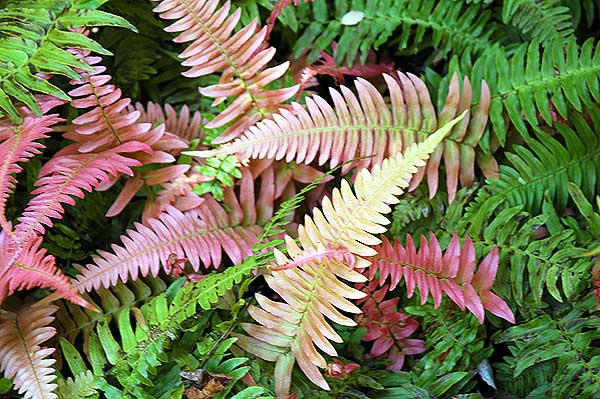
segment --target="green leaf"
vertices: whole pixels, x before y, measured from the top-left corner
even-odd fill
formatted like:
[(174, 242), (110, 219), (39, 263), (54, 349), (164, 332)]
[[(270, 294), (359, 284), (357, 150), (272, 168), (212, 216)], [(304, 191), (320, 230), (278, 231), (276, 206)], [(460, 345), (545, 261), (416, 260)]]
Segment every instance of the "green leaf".
[(101, 26), (110, 26), (126, 28), (134, 32), (138, 32), (137, 28), (121, 17), (104, 11), (85, 9), (80, 9), (59, 18), (60, 23), (70, 28)]
[(68, 341), (64, 337), (60, 337), (60, 344), (61, 350), (63, 357), (67, 363), (72, 374), (76, 376), (88, 370), (85, 363), (78, 350)]

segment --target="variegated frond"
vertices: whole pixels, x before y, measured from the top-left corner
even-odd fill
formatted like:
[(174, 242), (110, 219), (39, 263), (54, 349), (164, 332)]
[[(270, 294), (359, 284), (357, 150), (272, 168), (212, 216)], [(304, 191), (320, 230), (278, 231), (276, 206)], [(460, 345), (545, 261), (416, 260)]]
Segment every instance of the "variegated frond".
[(188, 143), (194, 139), (202, 140), (204, 136), (204, 132), (199, 127), (207, 122), (197, 110), (192, 114), (187, 105), (182, 106), (178, 114), (176, 110), (169, 104), (165, 104), (164, 108), (157, 104), (149, 101), (145, 106), (138, 102), (133, 105), (129, 105), (126, 109), (130, 112), (138, 111), (140, 114), (138, 121), (140, 123), (146, 123), (157, 124), (164, 123), (166, 127), (166, 131), (186, 140)]
[(17, 313), (10, 312), (0, 317), (0, 371), (3, 371), (6, 378), (14, 378), (13, 383), (19, 394), (24, 394), (23, 398), (44, 399), (56, 399), (57, 395), (52, 392), (58, 386), (52, 382), (56, 378), (52, 366), (56, 361), (48, 357), (54, 352), (54, 348), (43, 348), (39, 346), (55, 335), (55, 329), (49, 325), (54, 319), (53, 315), (58, 307), (50, 305), (40, 306), (23, 306)]
[(20, 162), (25, 162), (35, 155), (40, 153), (44, 146), (39, 140), (47, 137), (46, 133), (50, 132), (52, 126), (62, 121), (56, 114), (38, 117), (32, 116), (25, 116), (22, 123), (15, 127), (10, 120), (6, 119), (0, 123), (0, 146), (0, 229), (10, 234), (11, 230), (5, 213), (6, 209), (6, 203), (15, 186), (16, 179), (13, 175), (18, 173), (23, 169), (17, 164)]
[(189, 77), (198, 77), (222, 71), (218, 84), (199, 89), (202, 95), (215, 98), (214, 105), (219, 104), (229, 97), (233, 98), (225, 110), (207, 124), (206, 128), (217, 128), (233, 122), (220, 137), (215, 138), (215, 143), (224, 143), (235, 138), (248, 127), (278, 109), (280, 103), (292, 97), (297, 90), (297, 86), (273, 90), (264, 90), (268, 84), (282, 77), (288, 68), (289, 62), (265, 69), (275, 54), (275, 49), (271, 47), (265, 48), (263, 44), (267, 33), (266, 26), (259, 30), (256, 20), (234, 33), (240, 19), (242, 9), (238, 8), (230, 13), (231, 4), (229, 0), (219, 7), (219, 0), (152, 0), (162, 2), (153, 9), (165, 20), (177, 20), (164, 29), (169, 32), (181, 32), (173, 41), (180, 43), (192, 42), (179, 56), (185, 60), (182, 65), (192, 67), (182, 75)]
[(15, 228), (15, 233), (26, 238), (33, 230), (43, 235), (45, 231), (44, 225), (50, 227), (54, 224), (51, 219), (60, 219), (64, 210), (62, 204), (75, 205), (74, 197), (83, 198), (86, 191), (90, 192), (113, 177), (123, 174), (133, 175), (132, 167), (141, 165), (141, 162), (120, 154), (131, 153), (147, 149), (145, 144), (134, 141), (101, 152), (93, 153), (79, 153), (76, 146), (67, 147), (57, 154), (43, 166), (40, 172), (40, 177), (35, 184), (38, 188), (32, 191), (35, 196), (31, 199), (19, 219), (19, 223)]
[(249, 128), (238, 139), (215, 150), (188, 152), (196, 156), (207, 157), (223, 154), (234, 154), (241, 159), (262, 158), (283, 159), (308, 164), (316, 160), (320, 166), (327, 162), (332, 167), (359, 157), (365, 157), (356, 163), (344, 165), (341, 173), (346, 173), (354, 167), (358, 169), (378, 164), (385, 158), (401, 152), (462, 112), (467, 111), (465, 118), (455, 127), (450, 135), (431, 157), (426, 168), (416, 174), (411, 185), (411, 190), (419, 185), (426, 170), (431, 197), (437, 192), (440, 162), (444, 158), (449, 196), (453, 199), (458, 183), (459, 175), (462, 185), (471, 185), (474, 179), (475, 148), (481, 138), (487, 122), (490, 99), (490, 93), (486, 84), (482, 81), (481, 98), (477, 108), (472, 115), (470, 110), (472, 93), (470, 82), (466, 77), (461, 95), (457, 75), (453, 77), (445, 105), (437, 118), (428, 90), (424, 83), (415, 75), (397, 72), (398, 81), (387, 74), (383, 75), (387, 84), (391, 101), (390, 108), (376, 88), (366, 80), (359, 78), (355, 81), (357, 95), (343, 85), (339, 91), (330, 88), (333, 106), (317, 95), (307, 98), (305, 107), (293, 102), (291, 110), (282, 109), (270, 119), (264, 120)]
[[(321, 209), (313, 209), (313, 217), (306, 216), (304, 225), (298, 228), (299, 245), (286, 235), (287, 256), (277, 251), (277, 268), (266, 279), (268, 285), (286, 302), (276, 302), (257, 294), (257, 299), (261, 307), (250, 307), (249, 312), (261, 325), (242, 324), (249, 337), (240, 337), (238, 344), (248, 351), (267, 360), (276, 361), (276, 388), (278, 397), (285, 397), (289, 388), (290, 374), (295, 359), (302, 370), (312, 382), (324, 389), (330, 388), (318, 369), (326, 367), (326, 361), (316, 348), (336, 357), (336, 352), (329, 341), (341, 342), (341, 338), (326, 321), (325, 317), (339, 324), (353, 326), (356, 322), (339, 312), (361, 313), (359, 309), (347, 299), (361, 299), (365, 294), (344, 284), (338, 277), (351, 282), (365, 282), (366, 277), (354, 269), (360, 269), (369, 265), (368, 261), (360, 256), (373, 256), (377, 253), (371, 246), (381, 242), (374, 234), (384, 233), (389, 220), (383, 215), (391, 211), (390, 205), (398, 202), (397, 196), (407, 187), (410, 177), (425, 161), (453, 126), (462, 118), (463, 114), (420, 143), (409, 147), (405, 152), (384, 160), (381, 165), (375, 165), (372, 172), (364, 168), (356, 175), (354, 193), (346, 180), (342, 180), (341, 189), (334, 189), (332, 199), (324, 198)], [(337, 249), (346, 249), (347, 256), (343, 257)]]
[(24, 242), (20, 236), (12, 237), (2, 230), (0, 234), (0, 305), (7, 296), (19, 290), (25, 290), (37, 287), (55, 289), (60, 296), (81, 306), (91, 307), (72, 287), (67, 277), (56, 267), (55, 258), (46, 254), (46, 249), (40, 248), (42, 237), (38, 236), (32, 236)]
[(121, 237), (123, 246), (112, 245), (113, 252), (100, 251), (91, 264), (82, 269), (72, 285), (80, 292), (89, 291), (102, 287), (108, 288), (120, 281), (136, 280), (139, 275), (149, 275), (156, 276), (162, 268), (168, 272), (168, 256), (174, 254), (179, 258), (186, 258), (196, 272), (201, 265), (219, 267), (223, 260), (222, 251), (234, 263), (240, 262), (252, 253), (251, 248), (257, 241), (262, 229), (257, 223), (253, 187), (249, 191), (242, 187), (239, 200), (230, 189), (225, 191), (224, 205), (220, 204), (209, 195), (205, 196), (201, 206), (183, 213), (170, 205), (156, 219), (150, 218), (144, 224), (136, 223), (135, 230), (128, 230), (127, 234)]
[(475, 273), (475, 249), (472, 241), (468, 236), (461, 248), (458, 236), (454, 234), (444, 254), (437, 239), (431, 232), (429, 243), (423, 235), (418, 252), (411, 236), (407, 236), (406, 245), (402, 246), (396, 238), (392, 245), (384, 236), (383, 245), (377, 248), (377, 255), (370, 258), (372, 265), (369, 271), (372, 279), (379, 275), (380, 284), (384, 284), (389, 277), (391, 281), (390, 289), (394, 289), (400, 281), (404, 280), (408, 297), (412, 297), (416, 287), (419, 291), (423, 305), (431, 293), (435, 309), (441, 305), (442, 295), (446, 295), (463, 310), (466, 308), (476, 316), (480, 322), (484, 323), (484, 309), (512, 323), (516, 322), (514, 315), (504, 300), (491, 291), (498, 266), (498, 248), (494, 246), (480, 264)]

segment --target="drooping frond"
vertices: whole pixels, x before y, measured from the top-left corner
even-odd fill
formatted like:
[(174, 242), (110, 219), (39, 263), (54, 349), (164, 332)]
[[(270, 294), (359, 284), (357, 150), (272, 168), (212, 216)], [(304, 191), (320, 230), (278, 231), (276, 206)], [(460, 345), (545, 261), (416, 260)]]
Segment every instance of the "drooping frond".
[[(351, 65), (359, 54), (363, 64), (370, 50), (390, 41), (390, 37), (394, 36), (398, 51), (402, 54), (414, 54), (428, 47), (434, 47), (442, 57), (449, 52), (476, 54), (481, 52), (493, 43), (498, 41), (500, 35), (495, 24), (490, 22), (491, 12), (475, 4), (465, 6), (463, 2), (438, 2), (430, 0), (368, 0), (352, 3), (351, 8), (347, 2), (336, 2), (334, 7), (324, 7), (316, 2), (314, 8), (311, 23), (296, 43), (294, 49), (296, 58), (309, 47), (313, 48), (309, 55), (309, 63), (318, 57), (320, 50), (328, 51), (333, 41), (337, 42), (336, 60), (338, 64)], [(363, 14), (357, 23), (344, 23), (343, 17), (350, 10), (359, 12)], [(327, 14), (333, 8), (332, 16)]]
[(40, 172), (40, 178), (36, 183), (37, 188), (32, 191), (33, 197), (19, 218), (19, 223), (15, 228), (15, 233), (26, 237), (32, 230), (44, 235), (45, 230), (44, 226), (53, 226), (52, 219), (60, 219), (64, 210), (62, 204), (74, 205), (75, 201), (72, 196), (83, 198), (86, 191), (90, 192), (102, 184), (107, 182), (113, 176), (118, 176), (124, 174), (133, 175), (132, 167), (142, 165), (139, 161), (122, 155), (119, 153), (130, 153), (147, 150), (147, 146), (143, 143), (132, 141), (98, 153), (77, 153), (76, 146), (69, 146), (55, 156), (43, 166)]
[(19, 290), (25, 290), (37, 287), (55, 289), (60, 296), (81, 306), (90, 307), (90, 305), (74, 291), (67, 277), (57, 268), (54, 257), (46, 254), (46, 249), (40, 248), (42, 237), (31, 238), (24, 242), (15, 240), (3, 231), (0, 234), (0, 304), (8, 296)]
[(361, 340), (366, 341), (374, 341), (368, 356), (375, 357), (386, 355), (392, 362), (387, 369), (400, 371), (403, 367), (406, 355), (413, 355), (422, 353), (426, 350), (423, 346), (426, 341), (408, 338), (419, 328), (419, 322), (396, 309), (400, 298), (384, 299), (389, 290), (389, 286), (377, 287), (377, 281), (372, 281), (367, 285), (362, 287), (361, 291), (366, 292), (368, 296), (358, 301), (363, 314), (356, 317), (359, 325), (365, 327), (367, 331)]
[(289, 66), (289, 62), (265, 69), (275, 54), (274, 47), (264, 48), (263, 44), (267, 31), (265, 26), (257, 32), (258, 25), (256, 20), (234, 33), (241, 15), (240, 7), (230, 14), (231, 2), (227, 0), (220, 8), (218, 0), (152, 0), (162, 2), (153, 9), (164, 19), (178, 20), (164, 29), (169, 32), (182, 32), (173, 40), (180, 43), (193, 42), (179, 55), (186, 60), (181, 64), (192, 67), (182, 75), (189, 77), (197, 77), (223, 71), (218, 84), (199, 89), (202, 95), (215, 98), (214, 104), (222, 103), (228, 97), (234, 97), (225, 110), (207, 124), (206, 128), (216, 128), (234, 122), (215, 142), (222, 143), (235, 138), (244, 130), (278, 108), (279, 104), (293, 96), (298, 86), (273, 90), (264, 90), (265, 86), (282, 77)]
[(39, 117), (29, 116), (25, 116), (21, 125), (14, 126), (6, 120), (0, 127), (0, 139), (4, 137), (4, 141), (0, 142), (0, 229), (10, 233), (10, 229), (6, 216), (6, 203), (10, 194), (14, 189), (16, 181), (14, 174), (18, 173), (23, 169), (17, 164), (20, 162), (25, 162), (35, 155), (40, 153), (40, 150), (45, 147), (39, 140), (47, 137), (46, 133), (51, 131), (50, 127), (62, 121), (56, 114)]
[(56, 378), (52, 366), (56, 361), (48, 356), (54, 352), (54, 348), (43, 348), (39, 346), (55, 335), (55, 329), (49, 326), (54, 319), (53, 315), (58, 308), (52, 305), (40, 306), (23, 306), (17, 313), (10, 312), (0, 316), (0, 371), (3, 371), (6, 378), (14, 378), (13, 383), (19, 394), (24, 394), (23, 398), (44, 399), (56, 399), (57, 395), (52, 392), (58, 386), (52, 382)]
[(119, 281), (135, 280), (140, 275), (144, 276), (149, 275), (156, 276), (162, 268), (166, 268), (169, 255), (173, 253), (179, 258), (187, 258), (195, 271), (199, 270), (201, 264), (207, 268), (211, 266), (218, 268), (222, 261), (222, 250), (236, 264), (252, 253), (251, 249), (261, 231), (261, 227), (256, 224), (254, 193), (243, 189), (239, 200), (230, 194), (226, 195), (225, 205), (232, 209), (228, 212), (210, 196), (206, 196), (204, 201), (198, 208), (184, 213), (171, 206), (155, 219), (151, 218), (144, 224), (135, 223), (135, 230), (128, 230), (128, 234), (122, 236), (123, 246), (112, 245), (113, 253), (102, 251), (94, 259), (94, 263), (86, 265), (72, 285), (81, 292), (114, 285)]
[[(322, 211), (317, 208), (313, 209), (313, 217), (306, 216), (304, 225), (298, 228), (299, 245), (286, 235), (287, 252), (291, 259), (281, 253), (277, 255), (278, 270), (266, 277), (267, 284), (286, 302), (276, 302), (257, 294), (257, 299), (261, 307), (250, 306), (249, 313), (262, 325), (242, 324), (249, 337), (240, 337), (238, 344), (251, 353), (270, 361), (276, 361), (276, 390), (279, 397), (284, 397), (289, 389), (290, 375), (295, 360), (310, 380), (324, 389), (330, 389), (318, 368), (326, 367), (326, 361), (317, 348), (332, 356), (337, 354), (330, 341), (341, 342), (341, 338), (326, 321), (325, 317), (343, 325), (354, 326), (355, 322), (337, 310), (360, 314), (360, 310), (347, 299), (361, 299), (364, 294), (340, 281), (338, 277), (351, 282), (364, 282), (367, 278), (355, 270), (351, 269), (344, 258), (339, 256), (317, 256), (318, 252), (344, 247), (352, 255), (352, 263), (355, 269), (362, 269), (369, 263), (359, 256), (372, 256), (377, 252), (368, 245), (377, 245), (381, 241), (373, 235), (385, 232), (383, 225), (390, 223), (383, 215), (392, 211), (388, 204), (398, 203), (397, 197), (408, 184), (410, 177), (436, 147), (453, 126), (462, 118), (463, 114), (420, 143), (374, 167), (372, 173), (363, 168), (356, 177), (354, 194), (347, 180), (342, 180), (341, 189), (335, 189), (331, 199), (323, 198)], [(287, 268), (290, 262), (295, 262), (294, 268)]]
[(502, 18), (504, 23), (508, 23), (520, 29), (523, 35), (529, 38), (535, 38), (543, 43), (549, 40), (556, 39), (564, 39), (572, 36), (574, 32), (572, 21), (572, 16), (568, 7), (564, 6), (564, 3), (558, 0), (508, 0), (503, 2), (502, 7)]
[(552, 126), (557, 119), (556, 112), (564, 119), (570, 119), (569, 106), (581, 113), (584, 108), (591, 109), (600, 101), (600, 46), (590, 37), (580, 47), (575, 38), (565, 40), (553, 40), (540, 51), (540, 43), (537, 39), (528, 44), (524, 44), (518, 47), (511, 56), (507, 56), (506, 52), (498, 47), (491, 48), (474, 63), (471, 76), (473, 80), (484, 75), (492, 93), (490, 108), (490, 119), (493, 129), (501, 144), (505, 145), (508, 128), (505, 122), (505, 113), (521, 135), (528, 136), (529, 130), (527, 124), (538, 127), (542, 122)]
[[(355, 166), (359, 169), (381, 163), (383, 159), (402, 151), (436, 129), (438, 122), (426, 85), (415, 75), (397, 72), (398, 81), (388, 75), (384, 75), (391, 96), (391, 108), (387, 105), (378, 90), (364, 79), (356, 79), (357, 96), (343, 85), (340, 92), (330, 88), (333, 107), (318, 95), (306, 99), (306, 108), (294, 102), (291, 110), (282, 109), (270, 119), (262, 121), (251, 127), (238, 139), (215, 150), (188, 152), (203, 157), (234, 153), (239, 159), (262, 158), (282, 159), (309, 164), (317, 159), (319, 166), (327, 162), (333, 167), (356, 158), (365, 158), (355, 163), (349, 163), (343, 167), (342, 173), (346, 173)], [(449, 194), (452, 200), (457, 188), (459, 177), (463, 185), (471, 185), (474, 179), (475, 149), (485, 129), (490, 98), (488, 87), (483, 81), (478, 109), (471, 115), (470, 111), (472, 91), (469, 80), (465, 79), (462, 95), (459, 89), (458, 78), (455, 74), (450, 85), (446, 103), (440, 114), (440, 125), (466, 110), (467, 114), (431, 158), (426, 169), (430, 195), (434, 196), (438, 188), (438, 170), (443, 157), (446, 168), (446, 176)], [(418, 174), (413, 180), (411, 188), (416, 188), (421, 181), (423, 174)]]
[(17, 123), (21, 123), (22, 118), (14, 104), (15, 99), (25, 104), (39, 117), (43, 114), (32, 92), (45, 93), (64, 100), (69, 100), (68, 96), (60, 89), (35, 73), (40, 72), (51, 75), (63, 75), (73, 79), (80, 78), (74, 68), (87, 69), (89, 68), (66, 50), (73, 48), (93, 51), (104, 54), (111, 54), (95, 41), (70, 29), (84, 26), (118, 26), (136, 30), (133, 26), (121, 17), (103, 11), (95, 10), (103, 3), (99, 2), (94, 3), (83, 0), (70, 1), (14, 1), (4, 2), (0, 14), (0, 52), (3, 58), (3, 65), (0, 71), (0, 110), (7, 113)]
[(503, 300), (491, 291), (498, 267), (498, 248), (494, 246), (480, 264), (475, 273), (475, 250), (472, 240), (467, 236), (461, 249), (458, 236), (454, 235), (444, 254), (437, 239), (431, 232), (429, 243), (422, 235), (420, 249), (417, 250), (410, 235), (407, 236), (406, 246), (402, 246), (396, 238), (392, 244), (384, 237), (384, 244), (377, 248), (378, 254), (369, 258), (372, 262), (370, 273), (373, 279), (379, 271), (380, 285), (390, 277), (392, 290), (403, 279), (405, 283), (408, 297), (412, 297), (417, 287), (421, 297), (421, 303), (424, 304), (431, 293), (435, 309), (441, 305), (442, 295), (446, 295), (463, 310), (466, 308), (476, 316), (480, 322), (484, 323), (484, 309), (513, 323), (515, 320), (511, 310)]
[(126, 109), (130, 112), (136, 111), (140, 112), (139, 123), (148, 123), (157, 124), (164, 123), (166, 131), (186, 140), (189, 141), (196, 139), (202, 140), (204, 133), (200, 130), (200, 126), (206, 122), (197, 110), (192, 115), (187, 105), (182, 107), (178, 115), (175, 109), (169, 104), (165, 104), (164, 108), (157, 104), (149, 101), (145, 106), (138, 102), (133, 105), (129, 105)]

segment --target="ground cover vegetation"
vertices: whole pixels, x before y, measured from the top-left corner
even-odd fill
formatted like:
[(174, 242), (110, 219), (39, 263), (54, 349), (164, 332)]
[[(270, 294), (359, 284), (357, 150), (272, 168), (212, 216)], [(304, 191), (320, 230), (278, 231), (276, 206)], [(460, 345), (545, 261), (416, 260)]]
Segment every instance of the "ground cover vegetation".
[(600, 398), (600, 266), (594, 264), (600, 247), (600, 85), (599, 4), (592, 0), (224, 0), (0, 0), (0, 372), (0, 396), (8, 398), (206, 399), (295, 398), (391, 399), (414, 398)]

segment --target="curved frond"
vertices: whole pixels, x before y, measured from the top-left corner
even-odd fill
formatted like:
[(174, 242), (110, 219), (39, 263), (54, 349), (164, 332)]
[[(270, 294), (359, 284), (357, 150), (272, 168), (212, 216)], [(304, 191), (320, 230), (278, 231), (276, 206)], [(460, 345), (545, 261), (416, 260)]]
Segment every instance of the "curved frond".
[(256, 222), (256, 215), (245, 211), (247, 207), (254, 209), (253, 193), (242, 192), (239, 202), (233, 195), (227, 195), (225, 204), (232, 209), (229, 213), (210, 196), (205, 197), (205, 201), (196, 209), (184, 213), (171, 206), (155, 219), (151, 218), (144, 224), (135, 223), (135, 230), (129, 230), (127, 235), (122, 236), (123, 246), (112, 245), (113, 253), (102, 251), (94, 259), (94, 263), (86, 266), (77, 277), (72, 285), (81, 292), (114, 285), (119, 281), (135, 280), (140, 275), (144, 276), (149, 275), (156, 276), (162, 268), (167, 267), (167, 259), (172, 252), (179, 258), (187, 258), (195, 271), (199, 270), (200, 265), (219, 267), (222, 261), (222, 250), (236, 264), (252, 253), (251, 249), (262, 229)]
[[(290, 375), (295, 358), (302, 370), (312, 382), (324, 389), (330, 389), (319, 370), (327, 365), (317, 348), (332, 356), (337, 354), (330, 341), (341, 342), (341, 338), (326, 321), (325, 316), (339, 324), (353, 326), (356, 322), (339, 312), (361, 313), (359, 309), (347, 299), (361, 299), (365, 294), (344, 284), (338, 277), (351, 282), (365, 282), (366, 277), (349, 267), (347, 259), (338, 255), (318, 257), (317, 253), (343, 247), (351, 254), (352, 264), (356, 270), (368, 266), (368, 261), (359, 257), (376, 255), (376, 251), (369, 246), (381, 242), (374, 234), (383, 233), (389, 221), (382, 215), (391, 212), (389, 205), (399, 202), (397, 197), (408, 184), (410, 177), (424, 162), (453, 126), (462, 118), (463, 114), (440, 129), (421, 143), (409, 147), (405, 152), (384, 160), (381, 166), (376, 164), (372, 173), (363, 168), (356, 177), (354, 194), (347, 180), (342, 180), (341, 189), (335, 189), (331, 199), (323, 198), (322, 211), (317, 208), (313, 209), (313, 217), (306, 216), (304, 225), (298, 228), (299, 245), (286, 235), (287, 252), (291, 259), (281, 253), (277, 255), (278, 270), (266, 277), (267, 283), (286, 302), (276, 302), (257, 294), (257, 299), (261, 307), (249, 307), (249, 313), (262, 325), (242, 324), (249, 337), (240, 337), (238, 344), (248, 351), (267, 360), (276, 361), (276, 390), (279, 396), (284, 396), (289, 389)], [(295, 262), (294, 268), (288, 268), (289, 262)]]
[(45, 146), (38, 140), (49, 137), (45, 134), (50, 132), (52, 126), (62, 121), (56, 114), (39, 117), (29, 116), (25, 116), (21, 125), (15, 126), (11, 124), (4, 124), (0, 125), (0, 137), (6, 137), (6, 139), (0, 143), (0, 229), (10, 233), (11, 228), (6, 217), (6, 203), (10, 194), (14, 189), (16, 181), (14, 174), (21, 172), (22, 168), (17, 164), (20, 162), (25, 162), (40, 152)]
[(55, 289), (60, 296), (81, 306), (91, 307), (72, 287), (69, 280), (56, 265), (54, 256), (46, 254), (46, 249), (40, 247), (43, 237), (36, 237), (23, 242), (16, 241), (4, 232), (0, 232), (0, 303), (8, 296), (19, 290), (25, 290), (37, 287)]
[(3, 3), (3, 7), (0, 11), (0, 52), (4, 61), (0, 75), (0, 110), (8, 114), (17, 123), (21, 124), (22, 118), (14, 104), (15, 100), (23, 103), (29, 107), (38, 118), (42, 115), (39, 103), (32, 93), (45, 93), (66, 101), (70, 98), (60, 89), (38, 75), (38, 72), (51, 76), (56, 74), (66, 76), (72, 79), (80, 79), (76, 69), (89, 70), (89, 67), (66, 50), (75, 48), (106, 54), (111, 54), (95, 41), (78, 32), (70, 29), (84, 26), (118, 26), (136, 30), (133, 26), (121, 17), (94, 9), (102, 3), (87, 3), (82, 11), (82, 5), (72, 1), (53, 1), (49, 2), (39, 1), (13, 1)]
[(201, 115), (197, 110), (192, 114), (187, 105), (182, 106), (178, 114), (176, 110), (169, 104), (165, 104), (163, 109), (159, 104), (148, 102), (145, 107), (139, 102), (127, 107), (128, 112), (140, 111), (139, 123), (146, 123), (157, 124), (164, 123), (166, 131), (186, 140), (188, 142), (194, 139), (202, 140), (204, 136), (204, 132), (199, 127), (207, 122)]
[[(356, 158), (365, 158), (355, 163), (349, 163), (342, 168), (342, 173), (348, 173), (354, 166), (358, 169), (378, 164), (385, 158), (401, 152), (435, 130), (438, 125), (438, 119), (425, 84), (415, 75), (397, 72), (398, 81), (388, 75), (384, 75), (391, 97), (391, 108), (387, 105), (378, 90), (365, 79), (356, 79), (357, 95), (343, 85), (340, 92), (330, 88), (333, 107), (318, 95), (306, 99), (306, 107), (292, 103), (292, 110), (283, 109), (272, 115), (272, 119), (262, 121), (251, 127), (238, 139), (215, 150), (188, 152), (194, 155), (204, 157), (222, 154), (235, 154), (239, 159), (261, 158), (282, 159), (308, 164), (316, 160), (320, 166), (327, 162), (333, 167)], [(482, 136), (486, 125), (490, 96), (487, 86), (483, 81), (478, 108), (471, 114), (471, 88), (469, 80), (465, 79), (462, 95), (459, 89), (458, 78), (455, 74), (450, 85), (446, 103), (439, 116), (441, 125), (466, 110), (466, 117), (453, 129), (450, 135), (432, 156), (426, 169), (431, 198), (438, 190), (438, 170), (443, 157), (445, 166), (449, 195), (452, 200), (458, 185), (459, 175), (462, 185), (471, 185), (474, 179), (475, 148)], [(421, 172), (412, 179), (411, 190), (419, 185), (423, 176)]]
[(43, 399), (56, 399), (57, 395), (52, 392), (58, 386), (52, 382), (55, 378), (53, 366), (56, 360), (48, 357), (54, 352), (54, 348), (43, 348), (39, 346), (55, 335), (55, 329), (49, 326), (54, 319), (53, 315), (58, 307), (52, 305), (42, 306), (23, 306), (18, 313), (10, 313), (3, 315), (0, 319), (0, 371), (3, 371), (6, 378), (14, 378), (14, 386), (24, 398)]
[(296, 58), (309, 47), (314, 47), (309, 54), (309, 64), (316, 59), (320, 50), (328, 51), (335, 39), (337, 43), (336, 52), (336, 60), (339, 65), (343, 64), (352, 65), (358, 54), (363, 64), (370, 50), (377, 50), (379, 46), (392, 40), (397, 43), (397, 51), (403, 54), (413, 54), (429, 47), (434, 47), (443, 58), (450, 51), (460, 54), (478, 54), (497, 41), (501, 35), (496, 28), (496, 23), (490, 22), (491, 12), (475, 4), (465, 6), (464, 2), (439, 2), (428, 0), (368, 0), (352, 3), (352, 11), (358, 11), (364, 14), (361, 20), (356, 24), (348, 25), (342, 23), (341, 17), (348, 12), (349, 3), (337, 2), (331, 16), (323, 13), (328, 8), (315, 5), (311, 23), (296, 43), (294, 49)]
[(206, 128), (216, 128), (234, 122), (214, 143), (221, 143), (232, 140), (244, 130), (277, 109), (282, 102), (292, 97), (297, 90), (297, 86), (272, 90), (264, 90), (268, 84), (282, 77), (288, 68), (289, 62), (265, 69), (275, 54), (275, 49), (262, 47), (268, 30), (265, 26), (257, 32), (258, 24), (255, 20), (234, 33), (241, 16), (241, 8), (230, 13), (231, 4), (229, 0), (219, 7), (219, 0), (152, 0), (162, 2), (153, 9), (164, 19), (177, 20), (164, 29), (169, 32), (182, 32), (173, 40), (180, 43), (193, 42), (179, 55), (186, 60), (181, 64), (192, 67), (182, 75), (189, 77), (197, 77), (223, 71), (218, 84), (200, 89), (201, 94), (215, 98), (214, 104), (219, 104), (229, 97), (234, 97), (225, 110), (207, 124)]
[(535, 38), (543, 43), (549, 40), (556, 39), (564, 39), (573, 36), (574, 31), (572, 21), (572, 16), (568, 7), (564, 6), (564, 3), (558, 0), (507, 0), (502, 5), (502, 18), (504, 23), (509, 23), (515, 26), (521, 30), (522, 34), (530, 39)]
[(421, 298), (421, 304), (425, 303), (430, 293), (433, 298), (435, 309), (441, 305), (442, 295), (446, 295), (463, 310), (466, 308), (476, 316), (480, 322), (484, 323), (484, 309), (513, 323), (515, 322), (514, 315), (504, 300), (491, 292), (498, 266), (498, 249), (495, 245), (475, 270), (475, 249), (472, 241), (468, 236), (461, 249), (457, 234), (452, 239), (444, 254), (434, 234), (430, 233), (429, 243), (422, 235), (420, 249), (417, 250), (410, 235), (407, 236), (406, 246), (402, 246), (396, 238), (392, 244), (384, 237), (383, 245), (377, 248), (378, 254), (368, 259), (373, 262), (369, 272), (373, 279), (379, 271), (379, 280), (381, 285), (390, 277), (392, 290), (404, 279), (409, 299), (418, 288)]
[(44, 225), (52, 227), (53, 223), (51, 219), (60, 219), (64, 211), (62, 204), (74, 205), (75, 201), (72, 196), (80, 198), (85, 197), (85, 191), (89, 192), (110, 180), (114, 176), (124, 174), (133, 175), (132, 167), (142, 165), (139, 161), (119, 154), (122, 153), (131, 153), (148, 149), (145, 144), (133, 141), (99, 153), (78, 153), (76, 148), (71, 146), (65, 148), (62, 152), (57, 154), (41, 168), (39, 179), (36, 183), (37, 188), (31, 193), (35, 195), (30, 201), (20, 217), (19, 222), (14, 231), (21, 236), (27, 236), (32, 230), (44, 235), (45, 230)]

